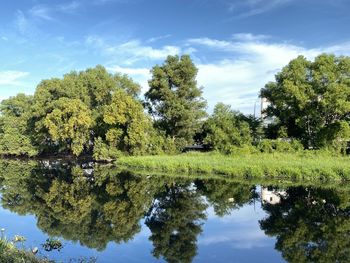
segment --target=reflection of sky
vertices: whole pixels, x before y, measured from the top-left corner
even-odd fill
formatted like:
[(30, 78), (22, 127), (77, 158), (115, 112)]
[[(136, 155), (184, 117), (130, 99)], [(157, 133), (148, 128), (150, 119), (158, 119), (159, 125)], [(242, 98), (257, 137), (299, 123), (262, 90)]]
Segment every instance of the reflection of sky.
[[(203, 225), (203, 232), (198, 238), (198, 254), (193, 262), (283, 262), (279, 252), (274, 250), (275, 239), (270, 237), (265, 236), (264, 232), (260, 229), (258, 220), (264, 218), (265, 214), (260, 207), (260, 203), (246, 205), (239, 209), (233, 210), (231, 214), (220, 218), (215, 214), (211, 206), (207, 211), (208, 219)], [(42, 255), (47, 255), (51, 258), (66, 261), (71, 258), (87, 257), (97, 257), (99, 262), (160, 262), (164, 261), (152, 257), (151, 252), (153, 248), (152, 244), (148, 239), (151, 233), (149, 229), (141, 221), (142, 229), (130, 242), (121, 244), (109, 243), (104, 251), (100, 252), (80, 246), (78, 242), (63, 241), (64, 247), (61, 252), (43, 252)], [(24, 216), (20, 216), (7, 210), (0, 208), (0, 228), (6, 228), (6, 236), (11, 237), (17, 234), (23, 235), (27, 238), (26, 247), (40, 246), (49, 237), (36, 226), (37, 221), (35, 217), (30, 215)]]
[(233, 210), (231, 214), (220, 218), (216, 216), (212, 208), (207, 209), (208, 219), (204, 225), (202, 234), (198, 239), (198, 255), (195, 259), (195, 262), (284, 262), (281, 257), (279, 252), (274, 250), (275, 240), (276, 239), (266, 236), (260, 228), (258, 220), (262, 219), (266, 215), (260, 206), (260, 202), (255, 204), (246, 205), (239, 209)]

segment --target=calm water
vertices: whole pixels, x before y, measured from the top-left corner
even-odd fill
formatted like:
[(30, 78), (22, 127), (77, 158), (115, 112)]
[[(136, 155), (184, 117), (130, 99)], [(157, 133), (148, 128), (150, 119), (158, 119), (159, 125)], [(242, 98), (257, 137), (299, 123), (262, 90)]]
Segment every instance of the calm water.
[[(141, 174), (110, 167), (44, 163), (11, 162), (0, 162), (0, 228), (5, 228), (5, 235), (9, 238), (19, 234), (26, 237), (25, 247), (30, 248), (37, 246), (41, 255), (62, 262), (79, 262), (93, 257), (99, 262), (285, 262), (350, 262), (350, 189), (345, 186), (319, 188), (296, 186), (283, 186), (278, 182), (273, 186), (266, 184), (256, 185), (247, 181), (211, 179), (187, 179), (179, 177)], [(62, 241), (63, 247), (60, 251), (54, 250), (50, 252), (45, 251), (41, 245), (50, 237), (57, 237)]]

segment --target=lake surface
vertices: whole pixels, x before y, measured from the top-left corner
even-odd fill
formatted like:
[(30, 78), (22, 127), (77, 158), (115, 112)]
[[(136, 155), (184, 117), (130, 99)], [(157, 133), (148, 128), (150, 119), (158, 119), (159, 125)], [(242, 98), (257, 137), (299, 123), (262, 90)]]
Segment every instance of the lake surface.
[[(350, 188), (343, 184), (330, 186), (326, 184), (322, 187), (312, 187), (289, 182), (285, 184), (277, 181), (271, 185), (265, 182), (256, 183), (248, 180), (208, 178), (187, 178), (180, 175), (165, 176), (142, 172), (133, 172), (116, 167), (43, 161), (39, 163), (34, 162), (2, 161), (0, 165), (0, 227), (5, 229), (4, 234), (8, 239), (18, 234), (27, 238), (23, 245), (27, 248), (38, 247), (40, 255), (62, 262), (167, 262), (350, 262)], [(58, 238), (64, 246), (61, 250), (46, 251), (42, 246), (49, 237)]]

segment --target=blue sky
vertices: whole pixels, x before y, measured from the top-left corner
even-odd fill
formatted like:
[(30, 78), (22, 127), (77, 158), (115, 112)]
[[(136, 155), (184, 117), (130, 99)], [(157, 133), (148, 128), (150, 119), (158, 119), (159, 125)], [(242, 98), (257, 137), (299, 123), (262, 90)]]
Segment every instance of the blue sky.
[(273, 80), (274, 74), (292, 59), (301, 54), (311, 59), (317, 55), (324, 52), (340, 55), (350, 55), (350, 1), (344, 0), (61, 0), (14, 0), (1, 2), (0, 12), (0, 100), (21, 92), (32, 94), (40, 80), (53, 77), (59, 77), (72, 70), (80, 70), (100, 64), (105, 66), (109, 71), (127, 73), (147, 91), (147, 81), (150, 77), (149, 71), (151, 67), (162, 62), (167, 55), (190, 54), (199, 69), (198, 82), (204, 89), (204, 96), (209, 102), (208, 112), (219, 101), (232, 105), (232, 109), (237, 109), (251, 114), (259, 91), (268, 80)]

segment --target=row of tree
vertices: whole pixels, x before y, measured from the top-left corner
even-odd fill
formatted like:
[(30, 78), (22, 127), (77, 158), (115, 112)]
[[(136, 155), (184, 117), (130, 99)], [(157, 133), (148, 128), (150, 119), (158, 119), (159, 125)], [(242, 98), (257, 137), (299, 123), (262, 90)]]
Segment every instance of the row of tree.
[(32, 156), (46, 154), (68, 153), (77, 156), (90, 153), (96, 159), (114, 159), (123, 154), (139, 155), (146, 154), (174, 153), (195, 142), (205, 144), (211, 148), (225, 152), (232, 152), (232, 148), (261, 143), (263, 139), (292, 138), (300, 141), (305, 148), (331, 147), (337, 149), (345, 149), (350, 136), (350, 58), (324, 54), (319, 56), (312, 62), (301, 56), (293, 60), (276, 75), (276, 80), (267, 84), (261, 91), (260, 96), (268, 101), (268, 106), (265, 110), (270, 125), (263, 125), (263, 120), (231, 110), (230, 106), (221, 103), (217, 104), (212, 115), (208, 117), (206, 111), (206, 102), (202, 96), (202, 90), (196, 83), (197, 69), (189, 56), (169, 56), (162, 65), (156, 65), (151, 71), (153, 77), (149, 81), (149, 89), (144, 95), (144, 99), (140, 98), (141, 87), (126, 75), (108, 73), (101, 65), (84, 71), (67, 73), (62, 79), (55, 78), (41, 81), (32, 97), (22, 94), (2, 101), (0, 121), (0, 155), (23, 155)]

